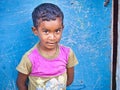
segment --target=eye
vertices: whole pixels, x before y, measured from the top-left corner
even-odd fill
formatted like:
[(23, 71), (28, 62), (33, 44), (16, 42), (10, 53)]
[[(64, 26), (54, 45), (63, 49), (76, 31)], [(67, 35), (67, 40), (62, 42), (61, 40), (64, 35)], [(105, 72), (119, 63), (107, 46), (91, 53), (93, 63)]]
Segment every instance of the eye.
[(42, 31), (45, 33), (43, 34), (48, 34), (50, 32), (47, 30)]
[(55, 31), (57, 34), (61, 32), (61, 29), (58, 29)]

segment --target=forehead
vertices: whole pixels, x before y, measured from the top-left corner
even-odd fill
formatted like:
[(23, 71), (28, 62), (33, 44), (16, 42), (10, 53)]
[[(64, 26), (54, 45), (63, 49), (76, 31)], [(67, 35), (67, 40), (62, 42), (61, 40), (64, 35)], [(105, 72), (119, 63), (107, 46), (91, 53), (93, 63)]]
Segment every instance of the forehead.
[(49, 30), (53, 29), (51, 30), (56, 29), (63, 27), (62, 26), (62, 19), (61, 18), (57, 18), (54, 20), (46, 21), (42, 21), (39, 26), (40, 28), (44, 28)]

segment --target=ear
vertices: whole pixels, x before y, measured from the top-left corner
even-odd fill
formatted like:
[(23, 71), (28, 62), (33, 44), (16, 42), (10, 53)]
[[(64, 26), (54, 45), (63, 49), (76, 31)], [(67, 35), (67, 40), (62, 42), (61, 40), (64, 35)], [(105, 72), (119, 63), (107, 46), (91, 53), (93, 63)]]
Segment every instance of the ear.
[(36, 27), (34, 27), (33, 25), (32, 30), (35, 36), (36, 35), (37, 36), (38, 35), (38, 31)]

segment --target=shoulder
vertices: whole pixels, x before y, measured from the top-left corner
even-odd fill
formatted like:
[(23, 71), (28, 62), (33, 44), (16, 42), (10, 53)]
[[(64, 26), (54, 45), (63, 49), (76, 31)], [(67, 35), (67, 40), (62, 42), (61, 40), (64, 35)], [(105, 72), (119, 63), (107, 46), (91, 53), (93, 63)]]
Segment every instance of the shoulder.
[(68, 46), (65, 46), (61, 44), (59, 45), (60, 49), (62, 49), (69, 50), (70, 54), (74, 54), (74, 51), (72, 50), (73, 49)]
[(29, 57), (28, 57), (36, 47), (36, 45), (33, 46), (33, 47), (24, 53), (21, 59), (20, 64), (21, 62), (24, 63), (22, 62), (29, 63), (30, 63)]
[(20, 61), (16, 68), (18, 71), (24, 74), (29, 74), (31, 71), (32, 64), (31, 63), (29, 57), (28, 57), (30, 53), (34, 50), (35, 46), (34, 45), (31, 49), (26, 52), (25, 52)]
[(71, 48), (67, 46), (65, 46), (61, 44), (59, 46), (60, 52), (63, 52), (69, 54), (71, 50), (70, 51)]
[(27, 56), (33, 52), (37, 47), (38, 43), (36, 44), (31, 48), (27, 51), (25, 52), (23, 56)]
[(59, 46), (60, 49), (70, 50), (71, 48), (67, 46), (65, 46), (61, 44)]

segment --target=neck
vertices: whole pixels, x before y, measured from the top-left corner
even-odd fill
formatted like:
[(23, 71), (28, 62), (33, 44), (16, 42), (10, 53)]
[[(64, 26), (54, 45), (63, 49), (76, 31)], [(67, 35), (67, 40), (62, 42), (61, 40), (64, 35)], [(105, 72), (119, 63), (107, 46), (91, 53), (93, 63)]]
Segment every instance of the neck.
[(39, 52), (43, 55), (49, 55), (47, 56), (52, 57), (57, 53), (58, 47), (57, 45), (56, 48), (51, 49), (47, 48), (44, 48), (39, 42), (38, 46)]

